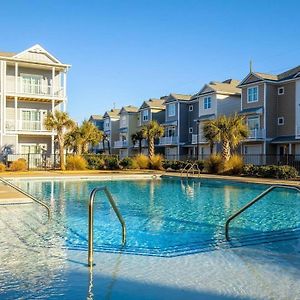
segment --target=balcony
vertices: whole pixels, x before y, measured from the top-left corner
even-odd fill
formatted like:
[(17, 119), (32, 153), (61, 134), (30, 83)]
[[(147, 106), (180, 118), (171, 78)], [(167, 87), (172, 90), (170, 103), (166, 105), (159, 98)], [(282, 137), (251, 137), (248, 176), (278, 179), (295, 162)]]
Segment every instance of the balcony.
[(171, 136), (169, 137), (163, 137), (159, 139), (159, 145), (163, 146), (168, 145), (177, 145), (178, 143), (178, 136)]
[(18, 77), (17, 82), (18, 80), (17, 89), (16, 88), (15, 79), (13, 78), (7, 80), (7, 93), (10, 94), (15, 94), (27, 96), (38, 96), (46, 98), (52, 97), (59, 98), (63, 98), (64, 96), (64, 90), (62, 87), (54, 86), (43, 84), (43, 82), (39, 84), (25, 84), (22, 77)]
[(118, 140), (120, 141), (115, 141), (114, 144), (114, 148), (127, 148), (128, 146), (128, 141), (126, 140)]
[[(147, 140), (142, 140), (141, 144), (142, 148), (148, 147), (148, 143)], [(133, 146), (134, 148), (138, 148), (139, 146), (139, 141), (137, 141)]]
[(196, 143), (200, 144), (203, 143), (207, 143), (207, 141), (204, 137), (203, 135), (199, 134), (198, 137), (198, 141), (197, 138), (197, 134), (192, 134), (192, 144), (198, 144)]
[(44, 121), (33, 121), (21, 120), (17, 120), (17, 122), (14, 121), (16, 120), (6, 120), (6, 130), (9, 131), (15, 131), (34, 132), (51, 132), (44, 127), (43, 122)]
[(249, 133), (248, 140), (257, 140), (264, 139), (266, 137), (266, 133), (265, 129), (251, 129), (253, 130), (249, 130)]

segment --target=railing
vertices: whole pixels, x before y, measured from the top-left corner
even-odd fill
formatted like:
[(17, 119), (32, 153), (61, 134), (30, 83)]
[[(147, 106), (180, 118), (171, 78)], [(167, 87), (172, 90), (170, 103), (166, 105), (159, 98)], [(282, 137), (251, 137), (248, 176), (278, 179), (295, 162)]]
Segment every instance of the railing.
[(235, 213), (228, 218), (225, 224), (225, 236), (227, 241), (231, 240), (230, 239), (229, 234), (229, 226), (230, 222), (246, 210), (257, 202), (265, 196), (272, 191), (277, 188), (291, 189), (300, 192), (300, 188), (295, 186), (283, 185), (273, 185), (266, 190), (260, 194), (255, 198), (248, 203)]
[(20, 120), (14, 121), (16, 120), (6, 120), (6, 130), (11, 131), (19, 130), (20, 131), (46, 131), (51, 132), (45, 128), (43, 122), (44, 121), (36, 121)]
[(11, 187), (34, 201), (47, 209), (48, 216), (48, 220), (51, 219), (51, 211), (49, 206), (42, 201), (40, 200), (28, 193), (23, 190), (10, 182), (1, 177), (0, 176), (0, 181), (6, 185), (7, 185)]
[(192, 134), (192, 144), (207, 143), (207, 140), (202, 136), (204, 135), (199, 134), (198, 136), (198, 140), (197, 138), (197, 134)]
[(120, 141), (115, 141), (114, 144), (114, 148), (119, 148), (128, 147), (128, 141), (126, 140), (118, 140)]
[(56, 97), (60, 97), (60, 98), (64, 96), (64, 90), (63, 88), (59, 86), (55, 86), (44, 84), (42, 79), (42, 83), (32, 83), (28, 84), (24, 82), (22, 77), (18, 77), (18, 86), (16, 91), (15, 82), (15, 77), (13, 77), (7, 80), (7, 92), (10, 93), (15, 93), (25, 95), (35, 95), (46, 96), (50, 96), (54, 95)]
[(184, 172), (187, 172), (188, 169), (187, 168), (192, 166), (192, 163), (187, 163), (183, 169), (181, 171), (180, 176), (182, 177)]
[[(141, 144), (142, 148), (149, 146), (148, 145), (148, 144), (147, 140), (142, 140)], [(139, 141), (137, 141), (134, 145), (133, 147), (136, 148), (140, 147), (139, 146)]]
[(159, 139), (159, 145), (171, 145), (178, 144), (178, 136), (171, 136), (169, 137), (163, 137)]
[(248, 139), (264, 139), (266, 136), (266, 130), (264, 129), (251, 129), (253, 130), (249, 130), (249, 134)]
[(192, 172), (193, 172), (193, 176), (195, 173), (195, 169), (198, 173), (198, 177), (199, 177), (201, 172), (197, 163), (198, 162), (193, 162), (195, 163), (190, 163), (186, 164), (184, 168), (181, 171), (181, 172), (180, 176), (183, 177), (183, 173), (186, 172), (186, 176), (187, 178), (189, 177), (189, 173)]
[(103, 187), (95, 188), (91, 191), (89, 202), (89, 212), (88, 217), (89, 215), (88, 228), (88, 266), (91, 267), (93, 266), (93, 232), (94, 210), (94, 205), (93, 207), (95, 197), (97, 193), (98, 192), (103, 190), (108, 199), (113, 209), (121, 224), (122, 228), (122, 245), (125, 245), (126, 241), (126, 225), (124, 220), (116, 205), (114, 200), (111, 194), (106, 186)]

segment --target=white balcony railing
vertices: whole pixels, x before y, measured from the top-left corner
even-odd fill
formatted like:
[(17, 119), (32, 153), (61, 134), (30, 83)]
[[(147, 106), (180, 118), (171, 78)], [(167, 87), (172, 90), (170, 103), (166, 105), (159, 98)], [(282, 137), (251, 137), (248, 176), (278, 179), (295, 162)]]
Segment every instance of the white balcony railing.
[(178, 136), (171, 136), (169, 137), (163, 137), (159, 139), (159, 145), (174, 145), (178, 144)]
[(253, 139), (255, 140), (260, 139), (264, 139), (266, 137), (266, 133), (265, 129), (251, 129), (253, 130), (249, 130), (249, 134), (248, 139)]
[[(148, 144), (147, 140), (142, 140), (141, 144), (142, 148), (143, 148), (148, 146)], [(137, 141), (133, 147), (136, 148), (140, 147), (139, 146), (139, 141)]]
[(39, 84), (32, 84), (34, 83), (27, 84), (23, 82), (23, 78), (22, 77), (18, 77), (18, 79), (17, 90), (15, 84), (15, 79), (11, 78), (7, 80), (7, 93), (11, 93), (15, 94), (16, 93), (22, 95), (26, 95), (45, 96), (50, 97), (52, 96), (60, 98), (64, 97), (64, 89), (61, 87), (54, 85), (55, 86), (49, 85), (47, 85), (42, 82)]
[(207, 143), (207, 140), (201, 135), (202, 134), (198, 135), (198, 140), (197, 138), (197, 134), (192, 134), (192, 144)]
[(126, 140), (118, 140), (120, 141), (115, 141), (114, 144), (114, 148), (124, 148), (128, 147), (128, 141)]
[(43, 131), (49, 131), (44, 127), (43, 122), (44, 121), (31, 121), (21, 120), (17, 120), (17, 122), (14, 120), (6, 120), (6, 130), (11, 131), (28, 131), (32, 132)]

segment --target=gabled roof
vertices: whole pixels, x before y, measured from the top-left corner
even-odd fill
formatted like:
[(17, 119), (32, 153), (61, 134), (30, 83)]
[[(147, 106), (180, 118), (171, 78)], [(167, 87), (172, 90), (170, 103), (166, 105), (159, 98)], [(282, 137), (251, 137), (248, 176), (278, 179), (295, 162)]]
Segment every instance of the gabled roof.
[(176, 101), (189, 101), (191, 99), (191, 95), (183, 94), (172, 93), (168, 96), (163, 98), (165, 99), (164, 103), (166, 103)]
[(91, 115), (89, 119), (90, 120), (103, 120), (103, 116), (101, 115)]
[(241, 94), (241, 90), (237, 87), (239, 82), (240, 81), (232, 79), (228, 79), (222, 82), (215, 81), (211, 81), (210, 83), (204, 85), (202, 89), (196, 94), (193, 97), (193, 98), (210, 93), (228, 94), (239, 95)]
[(109, 118), (107, 117), (114, 118), (119, 118), (120, 109), (112, 109), (110, 110), (105, 112), (105, 113), (103, 117), (104, 118)]
[(143, 102), (143, 103), (139, 109), (139, 110), (147, 108), (160, 109), (162, 110), (165, 109), (164, 102), (166, 100), (162, 99), (160, 99), (152, 98), (148, 100)]
[(121, 112), (133, 113), (137, 113), (139, 109), (137, 107), (130, 105), (128, 106), (126, 106), (122, 107), (119, 114), (123, 113)]

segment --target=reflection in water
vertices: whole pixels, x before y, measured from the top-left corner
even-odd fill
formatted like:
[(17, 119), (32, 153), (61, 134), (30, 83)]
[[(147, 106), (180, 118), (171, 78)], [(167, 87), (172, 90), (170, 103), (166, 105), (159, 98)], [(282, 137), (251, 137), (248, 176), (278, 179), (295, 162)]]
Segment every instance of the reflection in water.
[(201, 182), (200, 181), (196, 181), (187, 179), (185, 180), (181, 180), (181, 189), (184, 194), (189, 198), (193, 200), (194, 199), (195, 199), (196, 194), (196, 190), (200, 188), (201, 184)]

